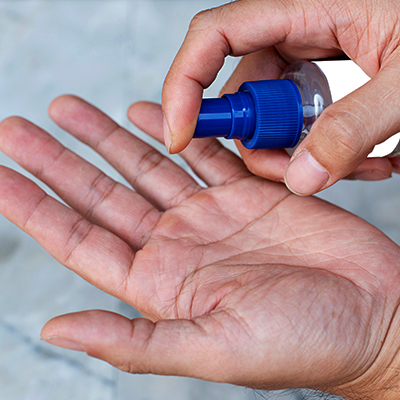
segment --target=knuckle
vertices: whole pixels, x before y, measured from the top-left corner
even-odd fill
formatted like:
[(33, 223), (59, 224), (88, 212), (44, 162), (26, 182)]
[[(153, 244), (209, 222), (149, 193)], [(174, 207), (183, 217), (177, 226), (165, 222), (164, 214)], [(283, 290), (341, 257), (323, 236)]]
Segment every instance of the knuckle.
[(68, 265), (74, 262), (74, 257), (76, 253), (80, 247), (85, 241), (88, 238), (93, 227), (85, 218), (79, 216), (73, 224), (71, 225), (69, 233), (66, 240), (65, 249), (63, 260), (63, 265)]
[(361, 116), (357, 115), (353, 112), (346, 110), (341, 110), (333, 112), (326, 110), (325, 115), (318, 120), (318, 137), (322, 139), (325, 147), (323, 151), (328, 152), (337, 159), (347, 160), (350, 158), (356, 158), (363, 154), (367, 147), (370, 148), (369, 144), (371, 135), (365, 121)]
[(128, 361), (124, 361), (124, 362), (120, 363), (122, 362), (115, 363), (113, 364), (115, 368), (116, 368), (123, 372), (128, 373), (139, 373), (142, 371), (138, 371), (138, 368)]
[(175, 207), (180, 204), (187, 199), (198, 193), (200, 191), (200, 187), (196, 184), (190, 183), (184, 187), (178, 192), (170, 199), (168, 201), (168, 207), (171, 208)]
[(221, 152), (222, 148), (219, 142), (212, 140), (208, 142), (205, 141), (203, 146), (201, 147), (197, 156), (197, 158), (193, 164), (193, 168), (197, 168), (197, 166), (204, 162), (214, 158), (215, 157)]
[(165, 157), (155, 149), (151, 149), (144, 154), (143, 154), (138, 163), (137, 168), (140, 173), (143, 174), (149, 173), (152, 170), (157, 167), (164, 161)]
[(86, 218), (92, 218), (94, 215), (98, 207), (107, 199), (111, 196), (115, 189), (118, 184), (110, 178), (104, 173), (100, 172), (98, 176), (92, 181), (86, 197), (87, 209), (85, 215)]
[(131, 320), (131, 328), (125, 344), (127, 346), (124, 351), (117, 354), (113, 353), (110, 358), (109, 361), (113, 366), (124, 372), (139, 374), (145, 374), (152, 373), (151, 358), (151, 346), (152, 338), (155, 328), (155, 324), (148, 320), (141, 318)]
[(212, 9), (208, 9), (199, 12), (193, 17), (189, 25), (189, 31), (193, 31), (200, 30), (204, 29), (210, 25), (211, 21), (213, 18), (214, 10)]

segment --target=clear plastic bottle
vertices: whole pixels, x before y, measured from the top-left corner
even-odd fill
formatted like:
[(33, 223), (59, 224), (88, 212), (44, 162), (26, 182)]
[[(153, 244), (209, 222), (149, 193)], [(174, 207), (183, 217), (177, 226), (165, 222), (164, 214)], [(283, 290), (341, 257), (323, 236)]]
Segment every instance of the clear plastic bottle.
[(194, 138), (213, 137), (224, 137), (228, 139), (239, 139), (246, 148), (289, 148), (294, 147), (307, 135), (312, 125), (325, 108), (331, 104), (332, 100), (328, 82), (325, 76), (318, 66), (310, 62), (300, 60), (292, 63), (284, 70), (280, 80), (268, 80), (243, 83), (237, 92), (233, 94), (226, 94), (220, 98), (208, 99), (203, 99), (195, 132)]
[(289, 79), (293, 81), (299, 89), (302, 100), (303, 112), (303, 124), (302, 133), (299, 142), (308, 134), (313, 124), (325, 108), (329, 106), (332, 102), (332, 98), (331, 93), (327, 79), (325, 75), (319, 67), (315, 64), (307, 61), (300, 60), (289, 64), (283, 72), (280, 79)]

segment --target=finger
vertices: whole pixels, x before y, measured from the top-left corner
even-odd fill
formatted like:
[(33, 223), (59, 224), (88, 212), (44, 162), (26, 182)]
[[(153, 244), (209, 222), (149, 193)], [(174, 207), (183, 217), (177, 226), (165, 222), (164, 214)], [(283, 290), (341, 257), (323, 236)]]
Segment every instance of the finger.
[(268, 47), (268, 48), (249, 54), (243, 57), (221, 90), (221, 95), (227, 93), (235, 93), (244, 81), (253, 81), (271, 79), (279, 79), (283, 71), (287, 66), (288, 64), (277, 52), (275, 47)]
[(98, 109), (78, 97), (68, 95), (59, 97), (52, 102), (49, 108), (49, 113), (52, 119), (61, 127), (94, 149), (101, 155), (124, 176), (134, 189), (158, 208), (164, 210), (173, 207), (200, 190), (200, 186), (182, 169), (172, 161), (162, 155), (152, 147), (139, 139), (118, 125)]
[[(211, 342), (204, 331), (192, 321), (186, 320), (164, 320), (154, 323), (149, 320), (141, 318), (130, 320), (120, 315), (104, 311), (87, 311), (64, 315), (50, 320), (42, 329), (41, 338), (51, 344), (69, 348), (74, 350), (81, 349), (91, 356), (101, 359), (126, 372), (135, 373), (148, 373), (166, 375), (195, 376), (213, 380), (211, 372), (217, 373), (216, 365), (219, 361), (216, 355), (209, 357), (210, 352), (204, 352), (203, 348), (209, 348)], [(204, 364), (205, 358), (209, 360), (208, 372), (200, 369)]]
[[(242, 160), (229, 150), (222, 146), (218, 140), (212, 139), (202, 139), (193, 141), (181, 154), (182, 158), (186, 161), (198, 177), (202, 179), (208, 186), (216, 186), (223, 185), (252, 175), (243, 163)], [(128, 113), (129, 118), (137, 127), (156, 139), (163, 143), (162, 118), (161, 105), (145, 102), (139, 102), (130, 107)]]
[[(128, 373), (184, 376), (197, 378), (209, 381), (222, 382), (263, 389), (276, 389), (291, 386), (303, 387), (343, 381), (343, 374), (341, 369), (333, 374), (330, 369), (323, 368), (316, 371), (305, 368), (303, 374), (296, 366), (309, 364), (311, 360), (300, 351), (290, 355), (294, 362), (288, 366), (287, 358), (282, 361), (282, 352), (287, 354), (287, 344), (279, 341), (283, 333), (266, 324), (261, 335), (257, 337), (250, 324), (243, 320), (236, 319), (227, 312), (220, 311), (187, 320), (182, 319), (160, 320), (154, 323), (144, 318), (129, 319), (120, 315), (105, 311), (93, 310), (59, 316), (49, 321), (42, 329), (41, 338), (48, 343), (69, 349), (84, 351), (90, 356), (103, 360)], [(348, 360), (340, 356), (341, 350), (327, 352), (339, 367)], [(324, 352), (321, 356), (312, 354), (311, 361), (323, 363), (327, 360)], [(351, 376), (347, 369), (344, 374), (345, 379)], [(296, 348), (302, 347), (300, 342)], [(235, 311), (229, 310), (235, 316)]]
[(31, 236), (61, 263), (77, 273), (86, 280), (101, 289), (121, 299), (125, 298), (124, 284), (128, 276), (134, 257), (134, 253), (129, 245), (112, 233), (100, 227), (90, 223), (77, 213), (48, 195), (34, 183), (27, 178), (5, 167), (0, 167), (0, 213)]
[(393, 172), (400, 174), (400, 157), (393, 157), (388, 159), (391, 164), (392, 164)]
[(400, 104), (400, 93), (395, 89), (400, 83), (400, 75), (398, 69), (398, 61), (393, 59), (380, 69), (382, 70), (363, 86), (327, 108), (316, 121), (307, 137), (298, 147), (293, 155), (285, 176), (286, 183), (289, 189), (298, 194), (305, 195), (313, 194), (330, 186), (356, 169), (367, 157), (375, 145), (382, 142), (396, 133), (400, 130), (400, 111), (397, 105)]
[[(240, 56), (252, 53), (280, 43), (283, 52), (289, 57), (296, 53), (298, 58), (305, 57), (327, 57), (338, 54), (336, 40), (334, 40), (331, 28), (328, 23), (322, 28), (318, 20), (320, 13), (312, 2), (303, 5), (292, 2), (288, 4), (272, 0), (267, 2), (261, 0), (249, 2), (245, 1), (232, 2), (223, 6), (202, 12), (195, 16), (191, 23), (185, 39), (169, 71), (164, 84), (162, 96), (162, 105), (165, 118), (164, 127), (167, 147), (171, 153), (180, 152), (186, 147), (192, 138), (200, 106), (203, 89), (207, 87), (213, 82), (222, 66), (227, 55)], [(304, 21), (306, 17), (308, 22), (306, 36)], [(287, 47), (282, 46), (283, 42), (289, 42)]]
[(246, 149), (239, 141), (236, 144), (241, 155), (247, 167), (253, 174), (269, 180), (280, 182), (284, 182), (284, 175), (290, 160), (290, 157), (284, 149)]
[(142, 197), (125, 186), (113, 180), (89, 163), (63, 146), (46, 132), (26, 120), (16, 117), (5, 119), (0, 125), (0, 150), (42, 181), (86, 219), (114, 233), (135, 249), (142, 248), (159, 217), (159, 212)]
[(210, 381), (227, 382), (250, 385), (260, 379), (266, 368), (257, 373), (257, 367), (264, 363), (263, 357), (255, 357), (255, 351), (246, 352), (250, 346), (238, 346), (242, 339), (248, 341), (248, 335), (244, 339), (242, 329), (235, 330), (234, 351), (230, 346), (227, 328), (221, 324), (228, 322), (232, 323), (231, 329), (238, 327), (238, 323), (231, 319), (227, 321), (218, 315), (213, 318), (205, 316), (190, 320), (161, 320), (154, 323), (147, 319), (139, 318), (131, 320), (111, 312), (93, 310), (59, 316), (49, 321), (42, 329), (41, 338), (48, 343), (73, 350), (85, 351), (88, 355), (101, 359), (122, 370), (131, 373), (184, 376), (199, 378)]
[(388, 158), (369, 158), (363, 162), (351, 173), (344, 178), (347, 179), (358, 180), (373, 181), (384, 180), (390, 178), (392, 174), (393, 170), (393, 166), (391, 162)]
[[(269, 180), (283, 182), (285, 173), (290, 161), (290, 157), (285, 150), (271, 150), (267, 149), (253, 150), (248, 149), (241, 145), (241, 143), (237, 143), (238, 148), (248, 169), (254, 174)], [(395, 166), (393, 161), (386, 158), (369, 158), (343, 179), (370, 181), (384, 180), (390, 178), (392, 174), (395, 170)], [(400, 171), (400, 166), (397, 170)]]

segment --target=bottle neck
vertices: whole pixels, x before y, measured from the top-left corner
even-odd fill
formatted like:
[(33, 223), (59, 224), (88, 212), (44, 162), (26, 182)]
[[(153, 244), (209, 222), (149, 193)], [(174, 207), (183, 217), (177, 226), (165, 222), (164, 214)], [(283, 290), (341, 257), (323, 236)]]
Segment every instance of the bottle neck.
[(225, 98), (229, 101), (231, 107), (232, 123), (231, 130), (228, 136), (225, 136), (226, 139), (249, 140), (253, 137), (256, 124), (256, 116), (255, 105), (251, 95), (247, 92), (237, 92), (233, 94), (227, 94), (222, 97)]

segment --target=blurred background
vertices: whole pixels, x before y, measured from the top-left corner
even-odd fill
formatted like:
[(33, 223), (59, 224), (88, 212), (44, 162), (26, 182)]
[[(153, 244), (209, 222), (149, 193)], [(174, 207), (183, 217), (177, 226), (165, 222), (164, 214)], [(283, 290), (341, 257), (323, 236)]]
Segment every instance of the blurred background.
[[(50, 132), (64, 144), (100, 167), (114, 179), (122, 179), (105, 161), (57, 127), (47, 116), (47, 108), (52, 99), (64, 93), (76, 94), (95, 104), (118, 122), (144, 139), (144, 134), (131, 126), (126, 117), (126, 110), (131, 103), (138, 100), (160, 101), (163, 79), (183, 39), (192, 16), (203, 9), (221, 5), (224, 1), (208, 0), (0, 0), (0, 120), (12, 115), (23, 116)], [(108, 309), (133, 317), (138, 313), (130, 307), (93, 287), (59, 264), (34, 241), (6, 220), (0, 216), (0, 400), (170, 400), (242, 400), (263, 398), (289, 400), (320, 398), (318, 394), (300, 390), (263, 393), (244, 388), (178, 377), (135, 376), (122, 373), (105, 363), (82, 354), (60, 349), (41, 342), (39, 336), (41, 328), (46, 321), (59, 314), (94, 308)], [(390, 180), (372, 183), (343, 181), (326, 191), (320, 196), (364, 218), (382, 230), (396, 242), (400, 243), (399, 177), (395, 176)], [(320, 64), (327, 74), (336, 99), (367, 81), (365, 75), (350, 62), (337, 62), (333, 68), (329, 62)], [(239, 60), (230, 58), (207, 94), (215, 97)], [(0, 163), (22, 171), (15, 163), (0, 153)], [(164, 154), (164, 147), (152, 142)], [(175, 155), (174, 160), (184, 166), (179, 157)]]

